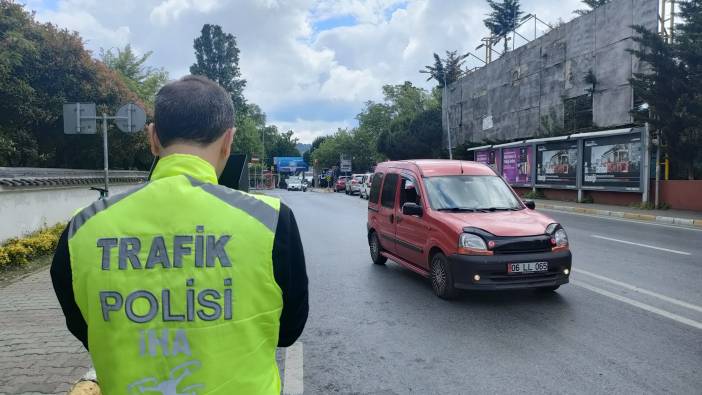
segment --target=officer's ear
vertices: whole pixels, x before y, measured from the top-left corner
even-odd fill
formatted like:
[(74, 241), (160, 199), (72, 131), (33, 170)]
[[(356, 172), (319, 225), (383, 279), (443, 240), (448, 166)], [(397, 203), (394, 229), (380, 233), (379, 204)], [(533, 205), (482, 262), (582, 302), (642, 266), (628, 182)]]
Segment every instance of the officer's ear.
[(230, 128), (225, 131), (225, 132), (223, 140), (223, 143), (221, 147), (221, 153), (223, 158), (229, 158), (231, 152), (231, 148), (235, 132), (235, 128)]
[(159, 139), (155, 129), (154, 123), (150, 123), (147, 128), (147, 133), (151, 151), (154, 156), (160, 156), (161, 150), (162, 152), (162, 147)]

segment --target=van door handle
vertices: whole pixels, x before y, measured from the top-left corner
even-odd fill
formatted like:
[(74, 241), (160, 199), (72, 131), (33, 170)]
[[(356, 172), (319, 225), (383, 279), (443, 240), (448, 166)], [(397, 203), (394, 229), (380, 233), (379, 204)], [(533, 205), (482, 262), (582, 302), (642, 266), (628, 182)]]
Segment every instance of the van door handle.
[(393, 223), (394, 221), (394, 216), (395, 215), (391, 214), (390, 213), (389, 218), (390, 223)]

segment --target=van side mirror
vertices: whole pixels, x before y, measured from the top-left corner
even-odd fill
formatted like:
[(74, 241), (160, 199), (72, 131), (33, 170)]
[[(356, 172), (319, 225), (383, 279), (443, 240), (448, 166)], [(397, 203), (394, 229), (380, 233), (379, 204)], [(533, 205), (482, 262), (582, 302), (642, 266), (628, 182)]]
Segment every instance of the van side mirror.
[(415, 203), (411, 202), (408, 202), (402, 205), (402, 212), (404, 215), (415, 216), (420, 216), (420, 218), (423, 214), (423, 208), (419, 205)]
[(529, 209), (532, 210), (536, 209), (535, 208), (535, 202), (532, 200), (523, 200), (524, 205)]

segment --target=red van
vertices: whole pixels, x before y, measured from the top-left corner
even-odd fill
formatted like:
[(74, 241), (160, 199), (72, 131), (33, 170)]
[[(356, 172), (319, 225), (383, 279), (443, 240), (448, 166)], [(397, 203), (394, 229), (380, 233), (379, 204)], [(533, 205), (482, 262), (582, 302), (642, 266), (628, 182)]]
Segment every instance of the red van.
[(383, 264), (390, 259), (423, 276), (430, 278), (433, 290), (439, 297), (448, 299), (456, 295), (458, 289), (492, 290), (526, 288), (552, 291), (569, 282), (572, 258), (566, 233), (562, 226), (547, 216), (535, 211), (533, 201), (522, 201), (506, 182), (488, 167), (475, 162), (440, 160), (413, 160), (380, 163), (374, 174), (369, 198), (367, 227), (371, 258), (375, 264)]

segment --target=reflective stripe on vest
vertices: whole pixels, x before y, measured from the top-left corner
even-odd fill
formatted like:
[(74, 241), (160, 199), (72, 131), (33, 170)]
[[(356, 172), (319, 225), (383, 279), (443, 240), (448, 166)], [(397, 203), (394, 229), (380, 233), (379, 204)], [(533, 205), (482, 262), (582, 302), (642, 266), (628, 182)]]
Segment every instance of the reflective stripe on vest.
[(154, 173), (162, 176), (129, 192), (96, 202), (76, 215), (71, 222), (69, 244), (75, 299), (88, 325), (89, 349), (104, 394), (276, 394), (280, 393), (280, 380), (275, 360), (283, 295), (273, 275), (272, 252), (280, 202), (275, 198), (247, 194), (210, 183), (215, 170), (199, 158), (186, 155), (174, 155), (161, 159)]

